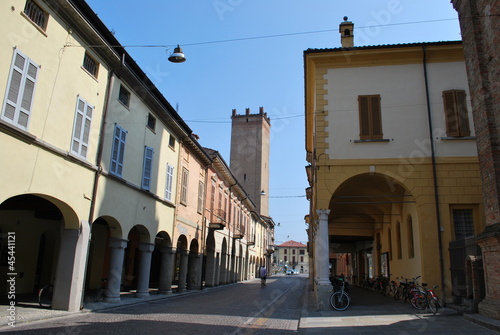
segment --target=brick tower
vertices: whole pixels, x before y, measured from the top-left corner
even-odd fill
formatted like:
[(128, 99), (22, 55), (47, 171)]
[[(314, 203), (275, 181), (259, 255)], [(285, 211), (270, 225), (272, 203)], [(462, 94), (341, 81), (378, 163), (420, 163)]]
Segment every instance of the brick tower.
[(264, 112), (264, 108), (260, 106), (258, 114), (251, 114), (248, 107), (244, 115), (238, 115), (236, 109), (232, 109), (232, 129), (231, 134), (230, 167), (232, 172), (256, 206), (259, 213), (264, 216), (269, 216), (269, 203), (268, 199), (269, 191), (269, 165), (270, 143), (270, 120)]

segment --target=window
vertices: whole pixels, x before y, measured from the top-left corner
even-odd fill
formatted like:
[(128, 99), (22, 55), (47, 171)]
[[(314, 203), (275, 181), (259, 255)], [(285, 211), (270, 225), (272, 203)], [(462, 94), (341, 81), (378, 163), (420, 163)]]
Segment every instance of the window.
[(381, 118), (380, 95), (362, 95), (358, 97), (359, 112), (360, 126), (360, 140), (375, 140), (382, 139), (382, 122)]
[(165, 194), (165, 199), (169, 201), (172, 201), (173, 181), (173, 179), (174, 167), (168, 164), (167, 165), (166, 185)]
[(292, 254), (295, 255), (296, 254), (296, 250), (294, 249), (292, 249)]
[(204, 200), (204, 183), (203, 181), (199, 181), (198, 190), (198, 196), (197, 211), (198, 213), (202, 213), (203, 212)]
[(118, 125), (115, 125), (114, 137), (113, 142), (111, 158), (111, 167), (110, 171), (111, 173), (121, 177), (122, 176), (124, 159), (125, 144), (126, 136), (127, 132), (122, 128)]
[(26, 56), (16, 49), (14, 53), (7, 86), (7, 90), (2, 112), (2, 119), (24, 130), (28, 130), (36, 83), (39, 66)]
[(410, 216), (408, 218), (407, 225), (407, 229), (408, 249), (408, 254), (409, 258), (414, 258), (414, 239), (413, 230), (412, 217)]
[(27, 0), (23, 13), (36, 25), (44, 31), (46, 30), (47, 26), (48, 18), (48, 14), (39, 6), (33, 1), (31, 0)]
[(473, 209), (453, 209), (453, 220), (455, 235), (455, 239), (458, 240), (474, 235), (474, 230)]
[(90, 105), (85, 101), (82, 98), (78, 97), (74, 123), (72, 141), (71, 148), (71, 152), (72, 152), (86, 159), (88, 149), (90, 129), (91, 125), (92, 115), (94, 107)]
[(400, 222), (397, 222), (396, 228), (397, 248), (397, 259), (401, 259), (402, 258), (402, 254), (401, 237), (401, 231)]
[(130, 92), (126, 89), (125, 89), (123, 85), (120, 85), (120, 87), (118, 99), (121, 103), (127, 107), (129, 107), (130, 101)]
[(171, 134), (169, 137), (169, 147), (172, 147), (170, 148), (175, 149), (175, 139)]
[(287, 249), (284, 249), (284, 254), (287, 254)]
[(98, 74), (99, 65), (91, 56), (86, 53), (85, 53), (83, 62), (82, 67), (88, 72), (95, 78), (97, 78)]
[(288, 259), (287, 256), (284, 256), (284, 262), (287, 262)]
[(156, 119), (151, 113), (149, 113), (147, 119), (147, 127), (154, 132), (155, 131)]
[(444, 104), (446, 125), (447, 131), (447, 136), (454, 137), (470, 136), (470, 132), (466, 99), (466, 95), (464, 90), (451, 90), (443, 92), (443, 98)]
[(303, 263), (304, 261), (304, 256), (300, 256), (300, 262)]
[(180, 202), (183, 204), (187, 204), (188, 188), (188, 181), (189, 171), (185, 168), (182, 169), (181, 184), (181, 189)]
[(152, 168), (153, 156), (154, 152), (153, 148), (145, 146), (144, 156), (143, 163), (142, 183), (141, 187), (145, 190), (150, 190), (152, 173)]
[(305, 250), (301, 249), (299, 251), (300, 256), (301, 255), (305, 255)]

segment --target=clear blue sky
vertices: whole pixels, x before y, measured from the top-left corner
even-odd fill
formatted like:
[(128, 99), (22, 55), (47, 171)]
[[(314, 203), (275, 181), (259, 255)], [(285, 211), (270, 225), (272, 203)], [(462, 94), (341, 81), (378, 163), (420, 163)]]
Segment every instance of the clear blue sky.
[[(200, 136), (200, 144), (220, 152), (229, 165), (229, 156), (232, 108), (243, 114), (246, 107), (256, 114), (261, 105), (272, 119), (270, 177), (270, 214), (276, 223), (280, 223), (275, 232), (276, 243), (292, 240), (307, 242), (306, 227), (303, 218), (308, 212), (309, 203), (305, 198), (305, 188), (309, 186), (305, 175), (304, 107), (303, 51), (309, 48), (333, 48), (341, 46), (338, 25), (346, 15), (354, 24), (355, 46), (461, 40), (457, 14), (449, 0), (356, 0), (344, 1), (322, 0), (142, 0), (87, 0), (87, 2), (174, 107), (178, 105), (178, 112), (194, 132)], [(168, 55), (178, 43), (183, 48), (187, 61), (181, 64), (167, 62)], [(163, 46), (171, 46), (168, 52)]]

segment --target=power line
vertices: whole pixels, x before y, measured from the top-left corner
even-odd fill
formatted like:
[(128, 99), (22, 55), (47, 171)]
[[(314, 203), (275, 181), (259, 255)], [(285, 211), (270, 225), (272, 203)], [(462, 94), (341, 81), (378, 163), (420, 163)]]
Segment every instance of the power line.
[[(196, 46), (201, 45), (223, 43), (240, 41), (261, 39), (283, 37), (301, 35), (323, 33), (338, 31), (338, 27), (334, 29), (332, 29), (309, 31), (299, 32), (278, 34), (246, 37), (220, 40), (196, 42), (192, 43), (181, 43), (182, 46)], [(387, 24), (380, 24), (356, 27), (356, 29), (363, 29), (379, 27), (384, 27), (406, 25), (449, 21), (458, 20), (458, 18), (448, 18), (444, 19), (426, 20)], [(156, 44), (142, 45), (112, 45), (108, 46), (98, 45), (87, 45), (86, 47), (96, 48), (99, 47), (112, 47), (135, 48), (171, 48), (177, 46), (178, 43), (174, 44), (162, 44), (154, 45)], [(65, 47), (77, 47), (82, 46), (68, 43)]]

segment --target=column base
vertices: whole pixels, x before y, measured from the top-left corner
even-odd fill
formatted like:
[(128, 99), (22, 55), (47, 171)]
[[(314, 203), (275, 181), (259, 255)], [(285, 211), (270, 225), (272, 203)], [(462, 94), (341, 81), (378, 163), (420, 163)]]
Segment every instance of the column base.
[(105, 297), (104, 301), (110, 303), (117, 303), (121, 301), (120, 297), (119, 296), (117, 297)]
[(172, 290), (171, 289), (169, 290), (159, 290), (158, 289), (157, 294), (162, 295), (170, 295), (172, 294)]
[(498, 301), (486, 298), (481, 302), (480, 302), (478, 306), (478, 310), (479, 314), (480, 314), (493, 319), (500, 320), (500, 301)]
[(136, 297), (134, 298), (142, 299), (150, 297), (150, 296), (149, 292), (136, 292), (134, 296)]
[(321, 311), (330, 309), (330, 305), (329, 300), (332, 293), (333, 288), (330, 282), (319, 282), (316, 284), (317, 296), (317, 302), (318, 310)]

